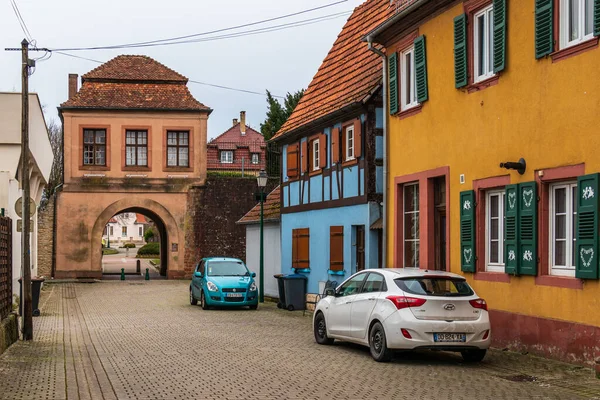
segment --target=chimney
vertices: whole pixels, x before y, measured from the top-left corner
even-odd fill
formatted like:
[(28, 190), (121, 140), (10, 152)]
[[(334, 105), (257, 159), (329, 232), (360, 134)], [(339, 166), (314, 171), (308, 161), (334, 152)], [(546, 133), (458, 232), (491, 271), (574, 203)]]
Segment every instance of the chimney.
[(69, 74), (68, 77), (68, 99), (70, 99), (74, 97), (78, 90), (78, 75), (76, 74)]
[(240, 114), (240, 129), (242, 137), (246, 132), (246, 113), (245, 111), (241, 111)]
[(235, 117), (233, 120), (233, 126), (237, 125), (238, 121), (237, 117), (236, 119)]

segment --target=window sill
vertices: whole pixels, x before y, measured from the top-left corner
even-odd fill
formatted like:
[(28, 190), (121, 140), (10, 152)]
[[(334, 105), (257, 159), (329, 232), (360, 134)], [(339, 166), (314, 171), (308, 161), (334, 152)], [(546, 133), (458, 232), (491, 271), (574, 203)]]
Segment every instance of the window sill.
[(565, 48), (550, 54), (553, 63), (572, 57), (594, 48), (597, 48), (599, 43), (599, 37), (595, 37), (586, 41), (570, 47)]
[(486, 88), (497, 85), (500, 77), (497, 73), (496, 75), (476, 83), (472, 83), (466, 87), (468, 94), (475, 92), (480, 91)]
[(328, 274), (330, 275), (343, 276), (345, 275), (345, 271), (343, 270), (340, 271), (328, 270)]
[(408, 109), (406, 109), (394, 115), (396, 116), (400, 119), (404, 119), (417, 114), (421, 112), (422, 110), (423, 104), (419, 104), (415, 106)]
[(575, 289), (583, 290), (583, 280), (576, 278), (570, 277), (544, 275), (542, 276), (537, 276), (535, 279), (535, 284), (541, 286), (549, 286), (562, 288)]
[(169, 166), (163, 168), (164, 173), (165, 172), (193, 172), (193, 168), (189, 167), (167, 167)]
[(109, 171), (111, 167), (107, 166), (99, 166), (85, 165), (79, 167), (79, 170), (92, 171)]
[(298, 268), (292, 268), (292, 270), (296, 273), (310, 273), (310, 268), (296, 269)]
[(124, 166), (120, 169), (123, 171), (142, 171), (147, 172), (151, 171), (151, 168), (147, 166)]
[(352, 166), (358, 164), (358, 160), (357, 158), (353, 158), (342, 162), (342, 167), (347, 167)]
[(505, 273), (497, 272), (491, 272), (485, 271), (479, 272), (479, 271), (473, 275), (475, 280), (493, 282), (510, 283), (511, 279), (511, 276)]
[(311, 171), (309, 174), (310, 177), (318, 175), (322, 173), (322, 169), (319, 168), (319, 169)]

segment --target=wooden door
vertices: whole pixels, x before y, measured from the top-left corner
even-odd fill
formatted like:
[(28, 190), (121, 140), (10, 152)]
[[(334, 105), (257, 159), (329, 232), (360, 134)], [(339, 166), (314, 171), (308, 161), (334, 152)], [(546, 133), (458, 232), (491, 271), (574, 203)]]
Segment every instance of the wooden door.
[(356, 268), (357, 272), (365, 269), (365, 229), (364, 225), (360, 225), (362, 226), (357, 226), (356, 231)]

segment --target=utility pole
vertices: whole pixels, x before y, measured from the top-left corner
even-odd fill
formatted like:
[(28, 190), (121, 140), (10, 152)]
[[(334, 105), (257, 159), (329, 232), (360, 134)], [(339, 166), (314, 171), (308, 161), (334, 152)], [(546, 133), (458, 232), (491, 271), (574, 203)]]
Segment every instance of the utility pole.
[(32, 302), (31, 280), (30, 243), (30, 194), (29, 171), (29, 96), (28, 85), (29, 69), (28, 48), (29, 44), (27, 40), (23, 39), (21, 43), (22, 59), (22, 126), (21, 149), (21, 186), (23, 190), (22, 201), (22, 269), (23, 275), (22, 279), (23, 311), (23, 340), (29, 341), (33, 339)]

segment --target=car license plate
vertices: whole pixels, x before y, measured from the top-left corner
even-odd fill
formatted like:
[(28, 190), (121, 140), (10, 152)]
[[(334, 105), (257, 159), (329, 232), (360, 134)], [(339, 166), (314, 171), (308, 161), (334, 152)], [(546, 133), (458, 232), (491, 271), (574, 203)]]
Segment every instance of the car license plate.
[(227, 293), (227, 297), (243, 297), (243, 294), (241, 293)]
[(460, 333), (434, 333), (434, 342), (465, 342), (466, 340), (466, 334)]

